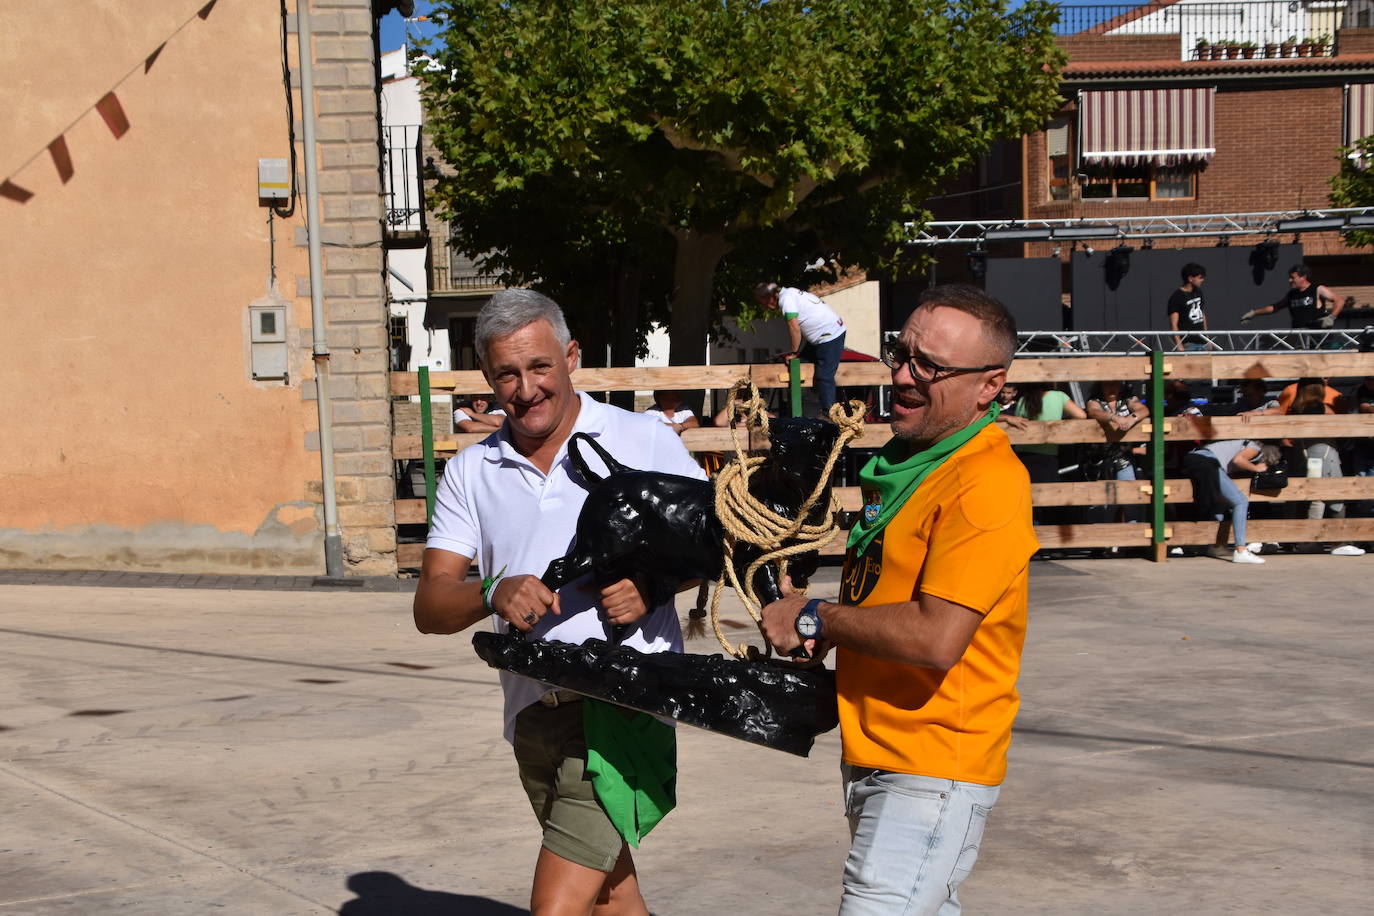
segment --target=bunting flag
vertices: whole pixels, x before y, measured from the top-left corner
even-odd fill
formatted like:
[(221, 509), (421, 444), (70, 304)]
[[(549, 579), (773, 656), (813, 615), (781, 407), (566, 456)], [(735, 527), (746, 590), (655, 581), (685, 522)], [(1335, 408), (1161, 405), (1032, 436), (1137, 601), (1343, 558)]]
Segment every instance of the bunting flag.
[[(74, 163), (67, 142), (67, 134), (78, 122), (93, 110), (98, 113), (115, 139), (120, 139), (130, 130), (131, 122), (116, 92), (141, 67), (144, 74), (149, 72), (168, 43), (195, 19), (206, 20), (219, 0), (210, 0), (201, 6), (148, 54), (122, 77), (94, 104), (84, 110), (45, 147), (62, 183), (67, 184), (75, 174)], [(34, 196), (33, 192), (18, 184), (14, 179), (43, 153), (41, 148), (19, 166), (10, 176), (0, 181), (0, 197), (24, 205)]]
[(64, 135), (60, 136), (49, 145), (48, 149), (56, 169), (63, 184), (67, 183), (74, 173), (74, 168)]
[(116, 139), (120, 138), (130, 129), (130, 123), (115, 93), (111, 91), (104, 96), (95, 106), (108, 127)]
[(33, 195), (31, 192), (15, 184), (9, 180), (5, 180), (0, 185), (0, 195), (8, 199), (13, 200), (21, 204), (27, 202)]

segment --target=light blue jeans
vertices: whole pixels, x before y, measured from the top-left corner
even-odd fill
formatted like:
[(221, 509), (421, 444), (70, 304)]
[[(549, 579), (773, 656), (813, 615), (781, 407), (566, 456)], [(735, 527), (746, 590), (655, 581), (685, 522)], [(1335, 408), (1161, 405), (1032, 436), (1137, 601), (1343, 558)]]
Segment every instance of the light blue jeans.
[(952, 916), (961, 912), (956, 890), (970, 872), (977, 857), (986, 819), (1001, 788), (852, 766), (842, 766), (846, 808), (852, 840), (844, 871), (840, 916), (920, 916), (925, 913)]
[[(1217, 457), (1206, 448), (1196, 450), (1210, 457), (1217, 462), (1218, 483), (1221, 497), (1231, 508), (1233, 545), (1238, 549), (1247, 546), (1246, 527), (1248, 508), (1248, 498), (1233, 482)], [(1219, 521), (1223, 520), (1223, 516), (1219, 514), (1213, 517)]]

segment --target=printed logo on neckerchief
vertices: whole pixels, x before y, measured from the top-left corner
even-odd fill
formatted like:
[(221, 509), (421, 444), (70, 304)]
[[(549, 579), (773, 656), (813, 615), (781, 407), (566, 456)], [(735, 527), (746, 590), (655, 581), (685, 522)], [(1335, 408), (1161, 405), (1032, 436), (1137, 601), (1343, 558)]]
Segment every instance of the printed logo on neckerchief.
[(863, 496), (864, 501), (863, 514), (864, 521), (868, 524), (871, 524), (877, 520), (881, 513), (882, 507), (880, 492), (876, 489), (863, 489)]

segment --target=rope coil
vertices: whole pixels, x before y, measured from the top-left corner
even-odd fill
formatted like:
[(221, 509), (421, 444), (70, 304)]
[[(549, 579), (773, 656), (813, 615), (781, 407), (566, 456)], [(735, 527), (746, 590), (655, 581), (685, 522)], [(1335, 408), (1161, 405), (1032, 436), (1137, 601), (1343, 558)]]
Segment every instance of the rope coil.
[[(741, 443), (735, 421), (743, 415), (749, 427), (756, 424), (766, 436), (769, 431), (768, 408), (750, 379), (742, 377), (733, 384), (727, 397), (727, 414), (730, 418), (735, 456), (722, 467), (715, 480), (715, 510), (724, 530), (724, 553), (721, 576), (717, 581), (710, 609), (711, 626), (721, 646), (730, 654), (743, 659), (759, 657), (758, 650), (744, 643), (732, 645), (720, 626), (719, 601), (727, 581), (740, 597), (743, 605), (762, 633), (761, 603), (752, 588), (755, 573), (767, 563), (776, 563), (779, 581), (786, 577), (789, 557), (821, 549), (840, 532), (834, 520), (835, 500), (831, 497), (831, 510), (824, 525), (806, 524), (806, 518), (825, 491), (834, 465), (847, 444), (863, 434), (865, 406), (861, 401), (850, 401), (848, 411), (838, 402), (830, 408), (830, 419), (840, 427), (840, 432), (812, 492), (801, 505), (794, 519), (779, 515), (753, 497), (748, 489), (754, 472), (768, 460), (762, 456), (749, 456)], [(736, 546), (742, 544), (758, 547), (763, 553), (748, 566), (741, 584), (733, 559)], [(742, 399), (739, 394), (747, 389), (750, 397)]]

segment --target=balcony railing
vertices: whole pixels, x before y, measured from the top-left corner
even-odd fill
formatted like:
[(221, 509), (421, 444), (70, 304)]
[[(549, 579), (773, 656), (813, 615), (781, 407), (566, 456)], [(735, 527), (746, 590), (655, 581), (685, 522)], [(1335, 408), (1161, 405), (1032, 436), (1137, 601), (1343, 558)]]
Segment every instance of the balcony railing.
[(1153, 0), (1142, 4), (1089, 5), (1061, 5), (1056, 35), (1076, 37), (1177, 37), (1179, 60), (1200, 60), (1326, 57), (1336, 54), (1335, 37), (1342, 27), (1367, 27), (1374, 23), (1374, 0), (1233, 0), (1229, 2), (1183, 0), (1168, 4)]
[(420, 169), (421, 157), (421, 125), (388, 125), (384, 127), (385, 147), (384, 173), (386, 181), (385, 198), (387, 229), (393, 233), (421, 233), (425, 228), (423, 189)]
[(430, 290), (435, 293), (454, 292), (477, 292), (500, 289), (501, 285), (498, 277), (480, 270), (472, 260), (449, 246), (450, 236), (447, 226), (440, 227), (436, 226), (430, 234), (431, 260)]

